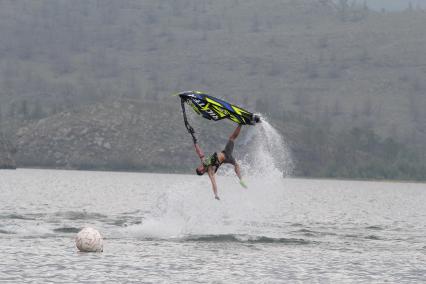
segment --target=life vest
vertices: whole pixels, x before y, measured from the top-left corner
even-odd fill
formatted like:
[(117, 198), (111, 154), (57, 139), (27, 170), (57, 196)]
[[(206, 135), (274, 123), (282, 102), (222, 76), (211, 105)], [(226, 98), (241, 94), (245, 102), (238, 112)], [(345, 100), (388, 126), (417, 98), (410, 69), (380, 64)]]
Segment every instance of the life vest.
[(217, 154), (217, 151), (210, 156), (204, 159), (203, 164), (205, 168), (208, 168), (209, 166), (213, 166), (215, 167), (215, 171), (216, 173), (218, 169), (221, 165), (221, 163), (219, 161)]

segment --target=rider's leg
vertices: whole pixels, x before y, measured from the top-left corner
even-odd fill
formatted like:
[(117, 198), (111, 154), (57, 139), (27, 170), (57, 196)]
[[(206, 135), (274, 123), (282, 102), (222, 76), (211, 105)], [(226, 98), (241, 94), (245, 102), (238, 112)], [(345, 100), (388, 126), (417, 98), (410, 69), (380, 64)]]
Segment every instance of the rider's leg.
[(240, 132), (242, 126), (240, 123), (234, 131), (229, 138), (229, 140), (230, 140), (234, 141), (238, 136)]

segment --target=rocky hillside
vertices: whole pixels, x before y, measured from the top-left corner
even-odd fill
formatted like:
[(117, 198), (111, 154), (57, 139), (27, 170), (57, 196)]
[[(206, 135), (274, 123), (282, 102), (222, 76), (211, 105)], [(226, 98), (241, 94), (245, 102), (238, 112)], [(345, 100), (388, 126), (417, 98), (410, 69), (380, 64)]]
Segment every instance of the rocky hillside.
[[(17, 135), (18, 150), (17, 159), (20, 167), (50, 167), (76, 169), (144, 170), (151, 171), (186, 172), (192, 169), (198, 158), (193, 154), (192, 141), (183, 124), (179, 104), (142, 103), (128, 100), (123, 100), (88, 106), (77, 110), (64, 112), (41, 120), (20, 129)], [(227, 134), (219, 137), (204, 127), (202, 121), (193, 119), (194, 126), (199, 132), (200, 139), (200, 143), (207, 152), (225, 141)], [(232, 128), (232, 124), (217, 124), (220, 129)]]
[[(17, 161), (19, 167), (37, 167), (79, 169), (128, 170), (164, 172), (179, 172), (192, 173), (195, 166), (199, 162), (192, 145), (192, 141), (183, 124), (179, 103), (171, 101), (170, 104), (154, 102), (148, 103), (132, 100), (116, 100), (109, 102), (96, 104), (57, 114), (20, 128), (16, 138), (18, 150)], [(374, 131), (355, 128), (339, 132), (333, 132), (321, 122), (310, 121), (296, 116), (279, 121), (271, 120), (272, 125), (281, 132), (290, 148), (295, 166), (294, 176), (362, 178), (405, 179), (426, 180), (426, 171), (425, 156), (418, 155), (419, 151), (397, 142), (390, 138), (382, 139)], [(216, 123), (197, 117), (193, 111), (188, 111), (189, 119), (196, 130), (199, 142), (206, 154), (219, 150), (225, 143), (236, 124), (222, 122)], [(242, 138), (237, 141), (236, 150), (236, 157), (242, 159), (241, 153), (246, 151), (243, 146), (247, 131), (243, 130)]]
[[(350, 5), (360, 1), (302, 0), (189, 1), (156, 0), (135, 1), (40, 1), (0, 1), (0, 59), (0, 74), (3, 82), (0, 91), (0, 113), (5, 124), (20, 124), (25, 121), (35, 120), (79, 106), (123, 97), (144, 100), (160, 100), (171, 93), (188, 89), (201, 89), (216, 95), (231, 96), (233, 102), (244, 105), (253, 104), (256, 110), (279, 120), (284, 112), (296, 112), (316, 121), (318, 115), (330, 115), (331, 127), (340, 130), (355, 127), (372, 128), (383, 137), (390, 136), (399, 141), (416, 145), (424, 145), (426, 140), (426, 96), (425, 70), (426, 20), (424, 11), (414, 10), (397, 13), (377, 13), (362, 5)], [(17, 128), (9, 127), (14, 133)]]
[(4, 135), (0, 133), (0, 169), (14, 169), (16, 168), (15, 155), (16, 151), (15, 149), (11, 143)]

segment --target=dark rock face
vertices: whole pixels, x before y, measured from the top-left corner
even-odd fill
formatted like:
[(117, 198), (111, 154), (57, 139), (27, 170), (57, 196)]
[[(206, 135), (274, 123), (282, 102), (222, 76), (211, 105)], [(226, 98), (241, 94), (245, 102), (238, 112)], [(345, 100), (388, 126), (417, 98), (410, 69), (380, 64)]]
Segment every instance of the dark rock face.
[(16, 149), (9, 140), (4, 135), (0, 133), (0, 169), (16, 169), (16, 164), (15, 159)]

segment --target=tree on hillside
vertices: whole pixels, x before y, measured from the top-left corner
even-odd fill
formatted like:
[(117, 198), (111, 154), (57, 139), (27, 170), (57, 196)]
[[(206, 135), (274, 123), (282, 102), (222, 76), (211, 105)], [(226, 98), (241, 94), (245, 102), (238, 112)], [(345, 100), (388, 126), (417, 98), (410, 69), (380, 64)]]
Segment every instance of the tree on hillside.
[(358, 4), (356, 0), (350, 2), (349, 0), (317, 0), (324, 5), (328, 5), (336, 10), (339, 16), (340, 20), (344, 22), (349, 20), (353, 21), (357, 21), (361, 20), (367, 16), (369, 9), (365, 0), (362, 5)]
[(254, 14), (253, 18), (252, 16), (251, 26), (249, 27), (251, 27), (250, 31), (254, 33), (256, 33), (260, 31), (260, 24), (259, 19), (257, 14)]
[(368, 117), (372, 115), (372, 112), (373, 108), (371, 98), (366, 98), (364, 101), (362, 112), (363, 116)]
[(34, 105), (34, 107), (32, 111), (31, 110), (30, 118), (33, 119), (39, 119), (45, 116), (39, 99), (37, 99)]
[(28, 105), (26, 100), (24, 100), (21, 102), (21, 106), (19, 111), (19, 115), (21, 115), (24, 119), (28, 118)]
[(347, 19), (347, 15), (349, 8), (349, 0), (339, 0), (337, 3), (336, 7), (337, 7), (340, 17), (340, 18), (342, 21), (346, 21)]
[(342, 107), (340, 102), (339, 99), (335, 99), (334, 105), (333, 108), (333, 116), (338, 116), (342, 114)]

